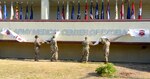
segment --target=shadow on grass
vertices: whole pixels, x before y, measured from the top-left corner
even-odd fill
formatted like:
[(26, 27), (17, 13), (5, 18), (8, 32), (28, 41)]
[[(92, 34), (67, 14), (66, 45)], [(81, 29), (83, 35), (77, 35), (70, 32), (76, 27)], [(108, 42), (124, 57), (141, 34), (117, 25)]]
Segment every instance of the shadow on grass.
[(80, 78), (81, 79), (86, 79), (92, 77), (93, 77), (97, 78), (95, 77), (99, 78), (100, 76), (95, 72), (90, 72), (92, 73), (88, 73), (87, 76)]
[(115, 63), (116, 66), (118, 66), (132, 69), (141, 71), (150, 72), (150, 64), (146, 64), (132, 63)]

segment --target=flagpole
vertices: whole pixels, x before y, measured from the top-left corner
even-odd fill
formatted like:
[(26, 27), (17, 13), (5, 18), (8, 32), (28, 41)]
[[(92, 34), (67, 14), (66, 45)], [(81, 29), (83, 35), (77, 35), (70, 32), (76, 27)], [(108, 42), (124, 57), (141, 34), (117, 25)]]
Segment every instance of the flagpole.
[(122, 0), (121, 8), (120, 13), (120, 19), (124, 19), (124, 0)]
[(23, 2), (21, 2), (20, 7), (20, 20), (23, 20), (23, 10), (22, 6)]
[(91, 0), (90, 9), (90, 19), (93, 19), (93, 0)]
[(106, 10), (107, 15), (107, 19), (110, 20), (110, 7), (109, 0), (107, 2), (107, 12)]
[(128, 0), (128, 4), (127, 15), (127, 19), (131, 19), (131, 17), (130, 12), (131, 14), (130, 9), (130, 0)]
[(140, 0), (139, 8), (138, 19), (142, 19), (142, 0)]
[(62, 12), (61, 16), (62, 14), (61, 19), (64, 20), (65, 18), (64, 7), (64, 2), (63, 0), (62, 8)]
[(86, 0), (85, 9), (85, 20), (88, 20), (88, 5), (87, 0)]
[(8, 19), (7, 18), (7, 11), (6, 2), (4, 0), (4, 20)]
[(81, 19), (80, 8), (80, 1), (78, 1), (78, 10), (77, 19)]
[[(30, 12), (30, 20), (34, 19), (33, 18), (33, 2), (31, 3)], [(47, 10), (46, 13), (46, 19), (48, 19), (48, 13), (47, 15), (48, 12), (47, 11), (49, 10), (45, 9)]]
[(2, 13), (2, 11), (1, 0), (0, 2), (0, 20), (2, 20), (2, 15), (3, 17)]
[(99, 19), (99, 15), (98, 4), (98, 0), (96, 0), (96, 4), (95, 15), (95, 19)]
[(71, 19), (74, 20), (74, 0), (72, 3), (72, 8), (71, 15)]
[(131, 15), (131, 19), (135, 19), (135, 11), (134, 0), (132, 3), (132, 8)]
[(60, 20), (60, 11), (59, 6), (59, 2), (58, 0), (57, 7), (57, 20)]
[(102, 4), (101, 11), (101, 19), (104, 19), (104, 0), (102, 0)]

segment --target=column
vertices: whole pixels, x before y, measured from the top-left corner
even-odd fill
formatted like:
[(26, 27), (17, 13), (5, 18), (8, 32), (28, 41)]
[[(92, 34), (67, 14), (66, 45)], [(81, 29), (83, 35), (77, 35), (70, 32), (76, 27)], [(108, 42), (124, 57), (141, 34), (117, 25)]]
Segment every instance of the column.
[(41, 19), (44, 20), (48, 20), (49, 18), (49, 0), (41, 0)]
[(66, 13), (66, 18), (65, 16), (66, 20), (69, 20), (69, 1), (67, 1)]

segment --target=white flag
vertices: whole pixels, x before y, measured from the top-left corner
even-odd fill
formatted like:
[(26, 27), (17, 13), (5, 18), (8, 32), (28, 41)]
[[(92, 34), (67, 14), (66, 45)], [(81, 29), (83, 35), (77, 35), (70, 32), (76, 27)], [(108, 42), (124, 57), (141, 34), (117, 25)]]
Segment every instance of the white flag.
[(117, 4), (118, 0), (116, 0), (115, 12), (116, 16), (115, 17), (116, 21), (118, 18), (118, 2)]
[(1, 33), (2, 34), (10, 37), (15, 39), (20, 42), (26, 42), (26, 40), (22, 37), (17, 34), (11, 30), (7, 29), (3, 29)]
[(14, 14), (13, 3), (11, 3), (11, 13), (10, 20), (13, 20)]
[(150, 33), (148, 29), (129, 29), (128, 34), (132, 35), (130, 36), (139, 37), (149, 37), (150, 35)]
[(55, 34), (55, 38), (57, 38), (59, 36), (60, 32), (61, 31), (57, 31)]
[(2, 8), (0, 3), (0, 20), (2, 20)]
[(98, 45), (100, 41), (100, 38), (98, 38), (93, 45)]

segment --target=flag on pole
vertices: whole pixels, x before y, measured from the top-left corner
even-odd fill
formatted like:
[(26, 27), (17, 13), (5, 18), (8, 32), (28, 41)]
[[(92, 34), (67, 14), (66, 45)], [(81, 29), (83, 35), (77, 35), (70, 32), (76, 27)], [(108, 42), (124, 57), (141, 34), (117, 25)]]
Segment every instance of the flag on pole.
[(88, 5), (87, 0), (86, 0), (85, 9), (85, 20), (88, 20)]
[(2, 10), (1, 1), (0, 4), (0, 20), (2, 20)]
[(115, 18), (117, 21), (118, 17), (118, 0), (116, 0), (115, 12)]
[(31, 4), (30, 13), (30, 20), (34, 19), (33, 18), (33, 3)]
[(10, 20), (13, 20), (14, 16), (14, 11), (13, 6), (13, 2), (11, 2), (11, 11)]
[(91, 0), (90, 9), (90, 19), (91, 19), (95, 18), (93, 16), (93, 0)]
[(120, 13), (120, 19), (124, 19), (124, 1), (122, 0), (121, 8)]
[(65, 18), (65, 14), (64, 11), (65, 13), (64, 8), (64, 2), (63, 0), (62, 10), (61, 19), (64, 20)]
[(1, 34), (6, 36), (10, 36), (8, 37), (15, 39), (19, 42), (26, 42), (26, 40), (24, 38), (17, 34), (13, 31), (12, 30), (3, 28)]
[(129, 29), (128, 32), (128, 34), (132, 35), (130, 36), (139, 37), (149, 37), (150, 35), (150, 31), (147, 29)]
[(98, 0), (96, 2), (95, 16), (95, 19), (99, 19), (99, 15), (98, 4)]
[(134, 2), (132, 2), (132, 8), (131, 15), (131, 19), (135, 19), (135, 9)]
[(74, 2), (73, 0), (72, 6), (71, 17), (72, 20), (76, 19), (74, 17)]
[(4, 20), (8, 19), (7, 18), (7, 11), (6, 2), (4, 2)]
[(22, 2), (20, 5), (20, 20), (23, 20), (23, 13)]
[(130, 9), (130, 4), (129, 0), (128, 0), (128, 4), (127, 15), (127, 19), (130, 19), (131, 17), (131, 15), (130, 12), (131, 14)]
[(67, 1), (66, 13), (66, 15), (65, 19), (68, 20), (69, 20), (69, 1)]
[(108, 0), (106, 13), (107, 15), (107, 19), (110, 20), (110, 7), (109, 0)]
[(80, 8), (80, 2), (78, 0), (78, 10), (77, 19), (81, 19)]
[(19, 20), (19, 12), (18, 5), (18, 1), (16, 4), (15, 15), (15, 19)]
[(104, 0), (102, 0), (102, 4), (101, 13), (101, 19), (104, 19)]
[(138, 15), (138, 19), (142, 19), (142, 0), (140, 0), (139, 11)]
[(27, 3), (25, 16), (25, 19), (28, 19), (29, 15), (28, 8), (28, 1)]
[(59, 2), (58, 0), (57, 9), (57, 20), (60, 20), (60, 11), (59, 6)]

